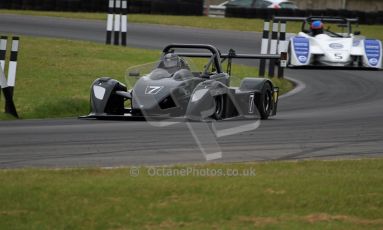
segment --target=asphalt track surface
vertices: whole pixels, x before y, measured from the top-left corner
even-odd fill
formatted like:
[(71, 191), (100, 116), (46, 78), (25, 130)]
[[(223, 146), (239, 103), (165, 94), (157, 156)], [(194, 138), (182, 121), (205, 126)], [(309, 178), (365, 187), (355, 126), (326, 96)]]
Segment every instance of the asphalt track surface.
[[(205, 123), (191, 123), (201, 142), (197, 142), (187, 124), (183, 122), (159, 128), (160, 123), (81, 120), (73, 118), (57, 120), (38, 120), (4, 121), (0, 122), (0, 168), (33, 167), (119, 166), (126, 165), (161, 165), (166, 164), (207, 162), (199, 146), (208, 152), (214, 152), (219, 148), (222, 152), (222, 158), (212, 162), (238, 162), (260, 160), (279, 160), (378, 157), (383, 156), (383, 75), (381, 71), (323, 70), (288, 70), (286, 74), (301, 83), (299, 92), (281, 99), (279, 103), (279, 112), (277, 116), (261, 123), (257, 129), (232, 135), (217, 138), (217, 143), (210, 139), (212, 132)], [(189, 43), (211, 43), (223, 50), (234, 48), (239, 52), (250, 53), (259, 51), (260, 33), (221, 31), (141, 24), (129, 24), (128, 41), (130, 46), (153, 49), (160, 49), (170, 42)], [(0, 15), (0, 33), (54, 37), (104, 42), (105, 36), (105, 23), (100, 21), (77, 20), (40, 17)], [(219, 131), (221, 125), (237, 127), (245, 123), (216, 123)]]

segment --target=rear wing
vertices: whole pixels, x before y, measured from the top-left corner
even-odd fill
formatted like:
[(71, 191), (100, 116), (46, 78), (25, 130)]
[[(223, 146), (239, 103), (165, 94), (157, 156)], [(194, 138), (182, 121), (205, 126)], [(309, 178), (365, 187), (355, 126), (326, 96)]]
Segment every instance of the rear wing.
[[(201, 44), (170, 44), (164, 48), (163, 53), (165, 54), (171, 52), (177, 54), (178, 56), (185, 57), (211, 58), (213, 58), (214, 64), (215, 64), (217, 73), (222, 73), (222, 68), (221, 63), (228, 59), (229, 66), (231, 63), (231, 59), (248, 59), (269, 60), (273, 60), (280, 61), (282, 67), (286, 67), (285, 64), (285, 60), (287, 60), (287, 54), (283, 53), (281, 55), (275, 54), (236, 54), (234, 50), (230, 49), (228, 53), (221, 54), (219, 50), (215, 47), (211, 45)], [(175, 52), (175, 49), (202, 49), (210, 51), (210, 53), (184, 52)]]
[(360, 19), (356, 18), (348, 18), (332, 16), (320, 16), (300, 17), (290, 17), (276, 16), (272, 18), (274, 22), (283, 21), (285, 22), (290, 21), (299, 21), (303, 22), (302, 24), (301, 31), (305, 31), (305, 24), (314, 21), (318, 20), (324, 22), (336, 23), (337, 22), (341, 23), (347, 27), (349, 31), (349, 33), (352, 33), (351, 23), (358, 23)]

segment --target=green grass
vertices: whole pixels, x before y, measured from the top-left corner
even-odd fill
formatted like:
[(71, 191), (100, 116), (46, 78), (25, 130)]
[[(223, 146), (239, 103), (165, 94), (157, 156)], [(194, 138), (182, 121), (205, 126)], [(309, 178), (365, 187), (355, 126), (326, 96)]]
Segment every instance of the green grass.
[(190, 167), (194, 170), (201, 169), (218, 170), (232, 169), (236, 170), (255, 169), (256, 175), (251, 177), (187, 176), (161, 177), (148, 175), (148, 168), (141, 168), (141, 174), (136, 177), (130, 176), (130, 168), (111, 169), (74, 169), (52, 170), (38, 169), (0, 170), (0, 229), (173, 229), (177, 228), (192, 229), (370, 229), (383, 229), (383, 159), (369, 160), (320, 161), (278, 162), (235, 164), (216, 164), (197, 166), (177, 166), (165, 169), (186, 169)]
[[(14, 100), (19, 114), (22, 118), (43, 118), (74, 117), (89, 113), (89, 96), (91, 83), (98, 77), (105, 76), (109, 76), (125, 82), (125, 75), (127, 68), (133, 66), (155, 61), (159, 59), (161, 52), (150, 50), (109, 46), (97, 43), (57, 39), (39, 38), (23, 36), (21, 38), (16, 84)], [(232, 68), (238, 71), (239, 75), (253, 72), (252, 77), (258, 72), (255, 68), (243, 66), (237, 66)], [(285, 80), (281, 81), (275, 78), (275, 83), (285, 92), (292, 88), (292, 84)], [(12, 118), (4, 113), (0, 113), (0, 119), (7, 120)], [(0, 102), (0, 108), (4, 108), (4, 98)]]
[[(123, 81), (125, 71), (128, 66), (156, 60), (160, 55), (159, 51), (150, 51), (142, 49), (138, 49), (122, 48), (89, 42), (84, 42), (54, 39), (38, 38), (23, 36), (21, 39), (16, 83), (14, 100), (20, 116), (23, 118), (46, 118), (76, 116), (87, 113), (89, 108), (89, 101), (90, 85), (95, 78), (102, 76), (112, 76)], [(6, 119), (10, 117), (1, 113), (0, 119)], [(0, 100), (0, 107), (3, 107), (4, 100)]]
[[(212, 29), (237, 30), (242, 31), (254, 31), (261, 32), (263, 29), (263, 20), (259, 19), (228, 18), (211, 18), (204, 16), (180, 16), (158, 15), (130, 14), (128, 17), (129, 22), (157, 24), (182, 26), (203, 28)], [(0, 10), (0, 13), (19, 14), (30, 15), (47, 16), (71, 18), (84, 19), (91, 19), (106, 20), (106, 13), (86, 13), (64, 12), (33, 11), (11, 10)], [(379, 32), (383, 29), (383, 25), (360, 25), (358, 30), (360, 30), (364, 36), (383, 40), (383, 33)], [(295, 33), (299, 32), (301, 23), (289, 22), (286, 30), (291, 33)]]

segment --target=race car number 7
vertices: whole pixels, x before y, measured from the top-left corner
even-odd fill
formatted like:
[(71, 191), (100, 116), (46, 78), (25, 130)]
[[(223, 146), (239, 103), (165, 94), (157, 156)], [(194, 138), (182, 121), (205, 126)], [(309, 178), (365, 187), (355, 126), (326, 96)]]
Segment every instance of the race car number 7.
[(145, 94), (156, 94), (164, 87), (160, 86), (147, 86), (145, 92)]

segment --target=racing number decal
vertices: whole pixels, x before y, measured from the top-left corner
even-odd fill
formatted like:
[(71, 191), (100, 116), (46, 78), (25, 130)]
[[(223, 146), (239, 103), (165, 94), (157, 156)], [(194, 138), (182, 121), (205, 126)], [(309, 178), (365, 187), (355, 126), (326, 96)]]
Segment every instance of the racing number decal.
[(250, 93), (249, 100), (249, 114), (253, 114), (254, 112), (254, 93), (252, 93), (251, 95)]
[(145, 92), (145, 94), (152, 94), (150, 95), (156, 94), (164, 87), (162, 86), (147, 86)]
[(340, 53), (335, 53), (334, 55), (335, 59), (342, 60), (343, 58), (342, 54)]

